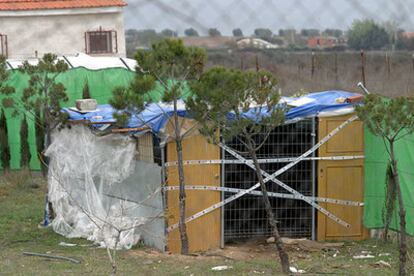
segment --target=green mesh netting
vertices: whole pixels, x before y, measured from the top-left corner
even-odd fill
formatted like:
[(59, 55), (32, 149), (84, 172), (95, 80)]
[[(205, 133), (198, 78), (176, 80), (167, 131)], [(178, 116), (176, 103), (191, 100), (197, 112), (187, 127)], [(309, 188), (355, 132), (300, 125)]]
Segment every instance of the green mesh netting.
[[(364, 225), (368, 228), (380, 228), (384, 227), (383, 216), (385, 201), (386, 188), (385, 184), (386, 176), (386, 171), (389, 158), (384, 143), (382, 139), (374, 135), (367, 129), (365, 129), (365, 191), (364, 199), (365, 203), (364, 212)], [(414, 135), (410, 135), (397, 142), (396, 147), (397, 165), (399, 169), (399, 173), (401, 185), (401, 189), (406, 210), (407, 226), (407, 233), (414, 236)], [(397, 204), (391, 221), (390, 228), (395, 230), (399, 230), (399, 225), (398, 204)]]

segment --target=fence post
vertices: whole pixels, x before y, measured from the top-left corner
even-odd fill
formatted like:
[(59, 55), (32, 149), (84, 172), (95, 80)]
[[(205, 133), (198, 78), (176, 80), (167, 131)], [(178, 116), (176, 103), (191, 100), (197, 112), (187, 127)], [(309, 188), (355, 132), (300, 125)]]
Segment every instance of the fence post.
[(387, 73), (387, 78), (390, 78), (391, 70), (390, 57), (387, 51), (385, 54), (386, 67)]
[(364, 52), (362, 49), (360, 53), (361, 59), (361, 75), (363, 84), (366, 88), (366, 84), (365, 69), (365, 57)]
[(412, 55), (412, 67), (414, 73), (414, 52)]
[(335, 83), (339, 82), (338, 81), (338, 57), (337, 52), (335, 52), (334, 59), (334, 69), (335, 79)]
[(316, 52), (312, 51), (311, 56), (311, 79), (313, 79), (315, 71), (315, 53)]

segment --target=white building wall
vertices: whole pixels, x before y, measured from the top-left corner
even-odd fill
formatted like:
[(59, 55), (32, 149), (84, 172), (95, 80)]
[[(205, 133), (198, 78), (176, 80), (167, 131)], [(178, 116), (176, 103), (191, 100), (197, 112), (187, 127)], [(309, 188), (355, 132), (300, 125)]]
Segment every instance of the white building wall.
[(34, 58), (36, 51), (39, 58), (46, 53), (53, 53), (59, 55), (73, 55), (79, 52), (85, 53), (85, 39), (84, 34), (88, 31), (97, 31), (100, 27), (104, 30), (114, 30), (117, 34), (117, 39), (118, 53), (105, 55), (124, 57), (126, 56), (123, 13), (121, 7), (111, 7), (109, 8), (71, 9), (59, 10), (29, 11), (14, 11), (0, 12), (0, 33), (7, 35), (8, 41), (8, 57), (19, 59)]

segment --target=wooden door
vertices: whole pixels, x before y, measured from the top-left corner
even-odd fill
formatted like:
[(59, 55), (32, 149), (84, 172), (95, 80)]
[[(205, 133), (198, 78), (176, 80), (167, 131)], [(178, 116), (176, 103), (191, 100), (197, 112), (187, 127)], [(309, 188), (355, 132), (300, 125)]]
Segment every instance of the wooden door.
[[(355, 159), (357, 160), (334, 161), (318, 161), (318, 196), (323, 197), (363, 202), (364, 168), (364, 159)], [(317, 222), (317, 240), (360, 240), (368, 237), (368, 231), (364, 228), (362, 223), (363, 215), (363, 207), (347, 206), (326, 203), (320, 205), (327, 209), (327, 210), (351, 225), (348, 229), (334, 222), (321, 213), (318, 213)], [(336, 156), (351, 156), (364, 155), (364, 144), (363, 125), (361, 121), (357, 120), (348, 125), (326, 143), (319, 148), (319, 157)], [(320, 118), (318, 136), (320, 140), (350, 117), (351, 116), (339, 116), (335, 117)]]
[[(189, 252), (204, 251), (220, 247), (221, 227), (221, 218), (220, 209), (217, 209), (212, 212), (201, 217), (191, 222), (187, 223), (187, 229), (189, 241)], [(220, 159), (220, 150), (218, 146), (208, 143), (206, 139), (200, 135), (195, 135), (188, 138), (183, 141), (183, 160), (215, 160)], [(185, 185), (220, 186), (220, 164), (206, 165), (201, 164), (199, 165), (184, 165)], [(216, 203), (220, 202), (221, 196), (219, 191), (210, 191), (186, 190), (186, 216), (188, 217)], [(167, 220), (169, 226), (178, 223), (179, 215), (179, 190), (174, 191), (168, 191), (167, 201), (168, 211), (168, 216)], [(179, 253), (181, 250), (181, 244), (179, 230), (175, 228), (168, 236), (168, 250), (174, 253)], [(167, 185), (172, 186), (178, 186), (178, 173), (177, 166), (170, 166), (167, 171)], [(177, 161), (175, 142), (170, 142), (167, 146), (167, 162)]]

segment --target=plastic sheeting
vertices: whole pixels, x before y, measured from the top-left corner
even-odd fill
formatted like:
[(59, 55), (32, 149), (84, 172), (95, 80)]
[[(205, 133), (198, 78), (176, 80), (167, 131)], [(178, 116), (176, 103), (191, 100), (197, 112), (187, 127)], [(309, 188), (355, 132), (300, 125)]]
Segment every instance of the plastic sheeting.
[(161, 168), (155, 163), (136, 161), (136, 141), (130, 137), (117, 134), (99, 137), (91, 133), (89, 129), (83, 126), (76, 126), (53, 134), (53, 144), (46, 150), (46, 155), (50, 157), (48, 197), (53, 206), (56, 216), (52, 223), (53, 229), (58, 233), (70, 238), (75, 237), (82, 237), (109, 248), (128, 249), (142, 239), (152, 246), (164, 249), (164, 222), (161, 192)]
[[(127, 58), (111, 57), (100, 57), (90, 56), (81, 52), (76, 55), (72, 56), (59, 56), (58, 59), (66, 62), (70, 68), (83, 67), (87, 69), (94, 70), (110, 68), (122, 68), (130, 70), (135, 70), (136, 65), (136, 61), (132, 59)], [(9, 69), (18, 69), (19, 66), (21, 66), (24, 60), (18, 59), (7, 59), (7, 65)], [(30, 59), (26, 61), (35, 66), (38, 62), (38, 59)]]
[[(323, 115), (324, 116), (329, 116), (342, 115), (353, 112), (353, 105), (349, 103), (341, 102), (348, 98), (360, 95), (359, 94), (342, 91), (326, 91), (324, 92), (313, 93), (297, 98), (282, 97), (281, 104), (294, 105), (287, 111), (286, 116), (287, 120)], [(126, 127), (131, 128), (139, 128), (147, 126), (155, 133), (159, 133), (164, 128), (167, 121), (173, 114), (173, 108), (172, 104), (158, 103), (154, 103), (149, 105), (140, 113), (132, 116)], [(103, 122), (114, 122), (113, 113), (117, 111), (109, 105), (99, 105), (97, 111), (83, 114), (67, 109), (63, 110), (68, 113), (71, 120), (89, 120), (96, 123)], [(262, 109), (259, 115), (256, 107), (253, 107), (242, 115), (255, 121), (261, 116), (267, 116), (266, 109)], [(192, 117), (187, 112), (184, 103), (180, 100), (178, 108), (178, 115), (182, 117)], [(231, 120), (231, 113), (228, 118)]]
[[(364, 201), (364, 225), (368, 228), (384, 228), (383, 213), (385, 204), (386, 190), (386, 170), (389, 157), (382, 139), (374, 135), (367, 129), (365, 129), (364, 137), (365, 141), (365, 178)], [(398, 165), (402, 195), (406, 210), (407, 233), (414, 236), (414, 169), (414, 135), (410, 135), (397, 142), (395, 148)], [(398, 203), (397, 205), (390, 224), (391, 229), (399, 230), (399, 224)]]

